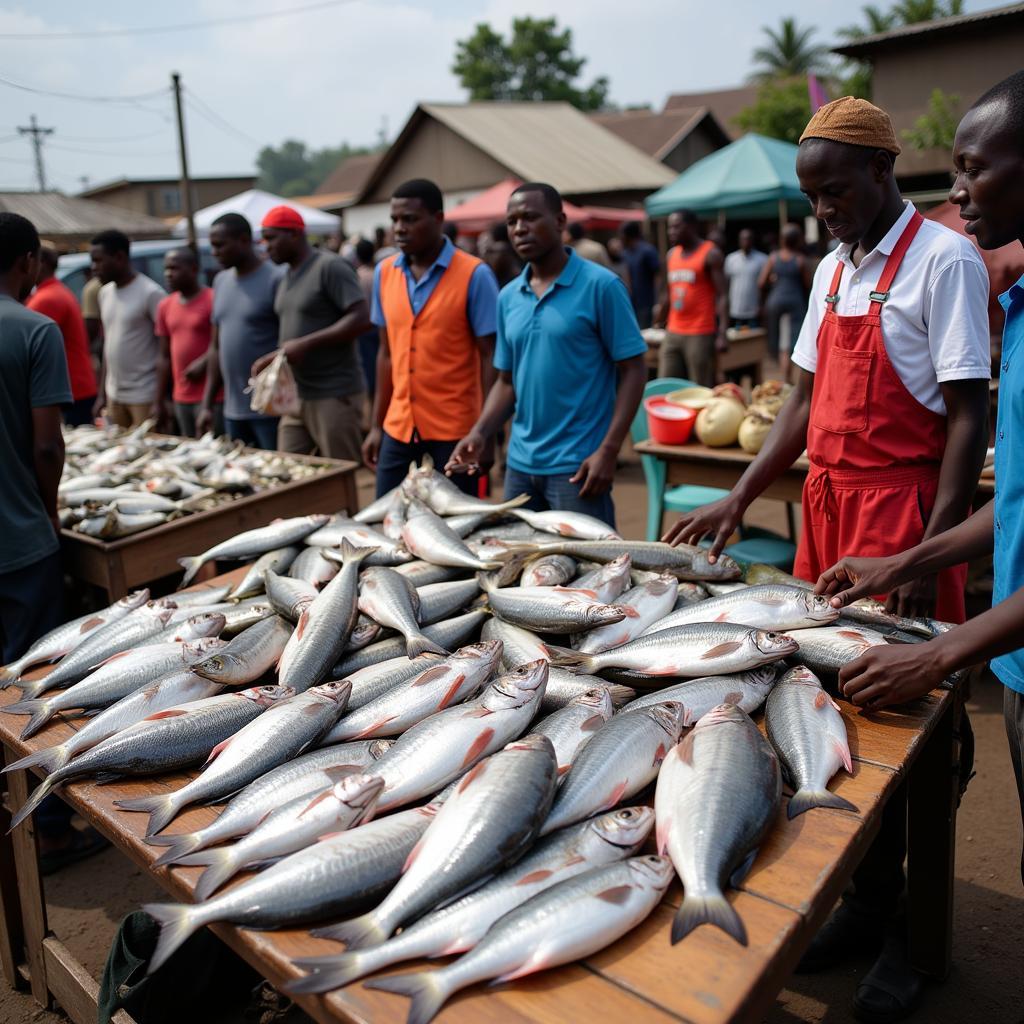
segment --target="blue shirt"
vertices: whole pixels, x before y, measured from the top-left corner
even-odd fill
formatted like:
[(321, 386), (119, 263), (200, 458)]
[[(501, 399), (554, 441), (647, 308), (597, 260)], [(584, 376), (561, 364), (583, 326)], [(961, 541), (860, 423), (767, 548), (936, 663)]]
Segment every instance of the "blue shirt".
[(616, 362), (645, 354), (648, 347), (642, 339), (626, 288), (616, 274), (567, 250), (569, 260), (554, 284), (538, 300), (531, 287), (529, 265), (502, 290), (499, 299), (495, 368), (511, 372), (516, 398), (507, 461), (512, 469), (532, 475), (572, 474), (601, 445), (612, 418), (617, 386)]
[[(474, 336), (478, 338), (494, 334), (496, 330), (496, 313), (498, 294), (497, 281), (490, 267), (482, 263), (476, 267), (470, 280), (467, 302), (467, 316)], [(410, 303), (414, 316), (419, 314), (436, 288), (438, 282), (451, 261), (455, 248), (451, 240), (445, 237), (439, 256), (427, 271), (418, 281), (414, 278), (405, 255), (400, 252), (394, 264), (402, 269), (405, 276)], [(387, 327), (380, 299), (380, 273), (382, 263), (375, 266), (371, 307), (371, 320), (377, 327)]]
[(623, 248), (623, 258), (629, 270), (632, 293), (632, 303), (637, 312), (650, 313), (656, 299), (655, 290), (655, 278), (661, 268), (661, 262), (657, 249), (650, 243), (641, 238), (631, 247), (627, 246)]
[[(1004, 331), (995, 445), (994, 552), (993, 605), (1005, 600), (1024, 585), (1024, 459), (1020, 456), (1024, 446), (1024, 276), (998, 299), (1006, 312)], [(1005, 686), (1024, 694), (1024, 646), (991, 661), (991, 668)]]

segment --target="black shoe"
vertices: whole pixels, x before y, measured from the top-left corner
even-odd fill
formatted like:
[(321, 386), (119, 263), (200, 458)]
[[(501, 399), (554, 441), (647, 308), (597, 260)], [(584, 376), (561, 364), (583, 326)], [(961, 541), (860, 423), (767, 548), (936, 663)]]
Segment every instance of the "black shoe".
[(853, 1002), (854, 1017), (866, 1024), (895, 1024), (908, 1018), (920, 1004), (925, 986), (925, 977), (910, 965), (907, 957), (905, 929), (901, 929), (890, 934), (886, 939), (880, 955), (868, 973), (859, 984)]
[(873, 953), (881, 947), (886, 923), (885, 917), (867, 912), (844, 900), (822, 927), (795, 968), (797, 974), (815, 973), (838, 965), (848, 958), (864, 952)]

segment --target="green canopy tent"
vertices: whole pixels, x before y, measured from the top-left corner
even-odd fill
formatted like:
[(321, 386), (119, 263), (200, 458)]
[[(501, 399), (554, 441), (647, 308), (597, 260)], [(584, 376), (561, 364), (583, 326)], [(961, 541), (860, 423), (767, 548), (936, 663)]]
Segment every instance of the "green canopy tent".
[(694, 164), (673, 181), (646, 198), (645, 207), (649, 218), (663, 217), (679, 209), (689, 209), (704, 215), (717, 215), (720, 219), (772, 217), (778, 215), (781, 227), (788, 219), (791, 203), (803, 216), (811, 211), (801, 192), (795, 169), (797, 145), (755, 134), (748, 134)]

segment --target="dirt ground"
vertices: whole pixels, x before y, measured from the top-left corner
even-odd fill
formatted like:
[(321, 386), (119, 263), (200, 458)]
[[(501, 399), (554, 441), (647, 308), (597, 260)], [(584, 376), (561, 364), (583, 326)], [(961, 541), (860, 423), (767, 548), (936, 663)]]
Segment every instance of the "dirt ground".
[[(1022, 1024), (1024, 1017), (1020, 996), (1021, 949), (1024, 945), (1024, 896), (1020, 877), (1021, 825), (1001, 714), (1002, 687), (989, 675), (977, 686), (969, 707), (977, 738), (976, 772), (958, 816), (953, 969), (946, 983), (929, 988), (924, 1005), (913, 1020), (929, 1024), (962, 1024), (978, 1020), (990, 1024)], [(144, 902), (163, 899), (162, 890), (113, 848), (45, 881), (50, 926), (95, 978), (100, 975), (118, 921)], [(871, 964), (864, 956), (841, 969), (813, 976), (793, 977), (766, 1018), (770, 1024), (845, 1024), (853, 1020), (850, 1004), (858, 982)], [(647, 495), (639, 462), (629, 454), (618, 476), (615, 493), (621, 533), (630, 538), (643, 537)], [(13, 991), (0, 983), (0, 1024), (65, 1024), (65, 1015), (41, 1010), (27, 993)], [(785, 533), (782, 504), (763, 500), (752, 507), (747, 521)], [(368, 474), (362, 474), (361, 497), (365, 503), (371, 484)]]

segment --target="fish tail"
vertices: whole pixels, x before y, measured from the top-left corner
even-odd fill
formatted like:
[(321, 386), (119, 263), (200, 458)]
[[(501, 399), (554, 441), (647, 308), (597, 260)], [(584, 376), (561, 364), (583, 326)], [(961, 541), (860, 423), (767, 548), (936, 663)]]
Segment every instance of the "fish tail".
[(674, 918), (671, 933), (671, 944), (676, 944), (697, 927), (705, 923), (714, 925), (729, 935), (742, 946), (747, 946), (748, 942), (745, 926), (735, 909), (730, 905), (723, 894), (719, 893), (703, 897), (693, 897), (686, 895)]
[(146, 839), (163, 829), (174, 819), (179, 809), (176, 799), (176, 793), (146, 796), (127, 800), (119, 800), (115, 802), (116, 806), (123, 810), (137, 812), (149, 813), (150, 817), (145, 834)]
[(164, 963), (198, 928), (199, 922), (191, 906), (184, 904), (146, 904), (141, 908), (160, 924), (160, 933), (156, 947), (150, 961), (147, 973), (151, 975), (161, 967)]
[(365, 987), (406, 996), (412, 1000), (406, 1024), (426, 1024), (435, 1017), (451, 993), (449, 986), (444, 984), (438, 970), (393, 976), (377, 979), (364, 983)]
[(52, 790), (60, 780), (56, 779), (54, 775), (50, 775), (45, 779), (33, 790), (25, 804), (14, 814), (8, 833), (12, 831), (33, 812)]
[(379, 550), (378, 546), (355, 547), (347, 538), (343, 538), (341, 548), (343, 564), (359, 563)]
[(595, 667), (595, 656), (566, 648), (561, 647), (551, 644), (544, 644), (553, 666), (581, 669), (584, 674), (593, 674)]
[(175, 863), (189, 855), (198, 856), (195, 852), (201, 848), (204, 842), (202, 834), (198, 832), (192, 832), (166, 836), (151, 836), (148, 842), (152, 845), (163, 846), (167, 847), (154, 863), (154, 866), (162, 866), (166, 864)]
[[(206, 900), (238, 871), (237, 857), (232, 846), (198, 852), (188, 857), (187, 863), (193, 864), (206, 862), (208, 866), (197, 882), (195, 890), (195, 899)], [(178, 863), (184, 863), (187, 861), (183, 860)]]
[(178, 559), (179, 565), (185, 569), (185, 574), (178, 588), (179, 590), (188, 586), (192, 581), (204, 563), (203, 562), (202, 556), (187, 556)]
[(4, 772), (27, 769), (37, 767), (48, 775), (58, 770), (66, 765), (71, 758), (65, 744), (59, 744), (52, 747), (37, 751), (10, 764), (3, 768)]
[(858, 814), (858, 808), (852, 803), (844, 798), (825, 789), (818, 790), (800, 789), (790, 799), (787, 810), (787, 818), (791, 819), (815, 807), (826, 807), (850, 811)]
[(12, 684), (17, 683), (22, 673), (24, 666), (21, 661), (16, 661), (0, 668), (0, 690), (5, 689)]
[[(30, 699), (35, 699), (48, 690), (52, 688), (49, 682), (50, 675), (43, 678), (26, 683), (17, 682), (17, 684), (22, 690), (20, 703)], [(6, 710), (10, 711), (10, 706)]]
[(360, 951), (353, 951), (330, 957), (314, 958), (292, 961), (296, 966), (311, 970), (310, 974), (285, 986), (285, 991), (291, 994), (322, 993), (343, 987), (370, 972), (373, 968), (367, 965), (365, 955)]
[(407, 655), (410, 660), (422, 654), (427, 653), (437, 654), (447, 658), (449, 652), (423, 634), (419, 633), (411, 636), (407, 639)]
[(516, 497), (495, 505), (494, 510), (495, 513), (502, 511), (510, 511), (520, 507), (528, 503), (531, 499), (529, 494), (524, 492)]
[(25, 740), (36, 734), (53, 716), (56, 712), (52, 709), (49, 702), (45, 699), (36, 699), (22, 700), (10, 705), (5, 709), (8, 713), (30, 715), (29, 719), (22, 731), (20, 739)]
[(386, 932), (377, 919), (373, 911), (362, 916), (311, 932), (317, 937), (329, 938), (345, 943), (349, 951), (383, 943), (391, 936)]

